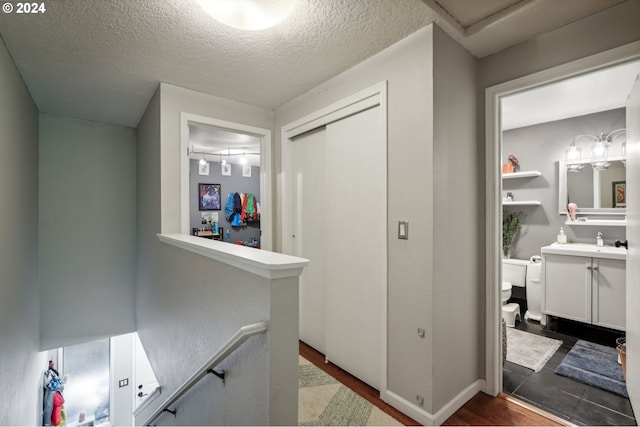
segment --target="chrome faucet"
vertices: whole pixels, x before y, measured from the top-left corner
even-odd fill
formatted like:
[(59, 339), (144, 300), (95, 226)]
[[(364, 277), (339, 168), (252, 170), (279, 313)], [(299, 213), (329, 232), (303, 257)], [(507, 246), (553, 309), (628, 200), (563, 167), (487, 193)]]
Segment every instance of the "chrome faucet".
[(604, 245), (603, 237), (603, 233), (602, 232), (598, 232), (596, 238), (596, 246), (599, 247), (603, 247)]

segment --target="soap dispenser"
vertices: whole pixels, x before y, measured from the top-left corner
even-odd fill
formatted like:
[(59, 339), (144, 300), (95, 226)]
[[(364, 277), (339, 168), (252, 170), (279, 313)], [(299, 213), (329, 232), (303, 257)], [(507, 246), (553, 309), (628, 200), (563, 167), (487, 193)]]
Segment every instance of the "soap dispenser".
[(567, 242), (567, 237), (562, 227), (561, 227), (558, 235), (557, 236), (557, 243), (562, 244), (568, 243)]

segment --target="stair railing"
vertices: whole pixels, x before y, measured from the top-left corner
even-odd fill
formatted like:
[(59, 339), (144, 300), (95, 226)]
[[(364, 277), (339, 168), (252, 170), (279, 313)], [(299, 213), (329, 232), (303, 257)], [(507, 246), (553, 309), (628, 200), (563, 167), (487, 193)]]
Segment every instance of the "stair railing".
[(164, 412), (168, 412), (176, 415), (177, 409), (171, 410), (170, 408), (176, 402), (199, 381), (208, 374), (212, 374), (220, 378), (224, 384), (225, 378), (224, 371), (218, 372), (213, 369), (218, 365), (246, 341), (251, 337), (258, 334), (263, 333), (268, 329), (266, 322), (260, 322), (254, 324), (243, 326), (206, 362), (166, 399), (147, 419), (143, 424), (145, 427), (149, 425)]

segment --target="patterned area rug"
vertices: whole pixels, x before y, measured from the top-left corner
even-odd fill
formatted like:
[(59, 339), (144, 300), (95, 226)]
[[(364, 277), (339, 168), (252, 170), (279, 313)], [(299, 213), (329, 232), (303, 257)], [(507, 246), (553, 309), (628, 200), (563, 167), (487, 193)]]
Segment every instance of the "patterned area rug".
[(298, 413), (299, 425), (311, 426), (401, 426), (402, 424), (369, 402), (305, 359), (299, 356), (299, 394)]
[(581, 340), (579, 339), (555, 371), (556, 374), (562, 375), (594, 386), (628, 398), (628, 395), (621, 365), (617, 361), (617, 349)]
[(562, 341), (549, 338), (529, 333), (512, 328), (507, 328), (507, 360), (511, 362), (539, 372), (562, 344)]

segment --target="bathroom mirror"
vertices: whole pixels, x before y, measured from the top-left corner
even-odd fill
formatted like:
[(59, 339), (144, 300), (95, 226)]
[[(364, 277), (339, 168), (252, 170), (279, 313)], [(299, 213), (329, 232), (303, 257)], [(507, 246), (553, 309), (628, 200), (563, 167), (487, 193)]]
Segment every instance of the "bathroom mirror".
[(566, 161), (562, 160), (559, 163), (559, 214), (567, 214), (567, 203), (576, 203), (578, 213), (587, 214), (626, 215), (626, 208), (614, 206), (614, 183), (626, 182), (626, 167), (622, 162), (623, 156), (609, 156), (610, 167), (603, 170), (594, 170), (588, 160), (580, 162), (584, 164), (583, 169), (578, 172), (568, 172), (566, 166)]

